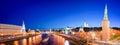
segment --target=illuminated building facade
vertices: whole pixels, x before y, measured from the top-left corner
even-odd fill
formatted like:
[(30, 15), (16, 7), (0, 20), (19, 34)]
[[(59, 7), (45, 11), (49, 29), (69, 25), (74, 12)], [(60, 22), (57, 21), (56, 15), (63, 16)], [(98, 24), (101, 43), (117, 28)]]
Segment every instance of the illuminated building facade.
[(110, 39), (110, 35), (108, 34), (110, 34), (110, 30), (109, 23), (110, 23), (108, 19), (108, 15), (107, 4), (105, 7), (104, 14), (104, 18), (102, 22), (102, 40), (107, 41)]
[(12, 35), (21, 34), (25, 34), (26, 33), (24, 21), (22, 25), (22, 26), (15, 25), (5, 24), (0, 24), (0, 35)]
[(24, 20), (21, 28), (22, 35), (23, 34), (27, 33), (26, 32), (26, 28), (25, 27)]
[(84, 27), (89, 27), (86, 21), (84, 21)]
[(10, 35), (21, 34), (21, 26), (14, 25), (6, 24), (0, 24), (0, 35)]
[(68, 27), (66, 27), (64, 32), (65, 34), (69, 34), (71, 31), (72, 30)]

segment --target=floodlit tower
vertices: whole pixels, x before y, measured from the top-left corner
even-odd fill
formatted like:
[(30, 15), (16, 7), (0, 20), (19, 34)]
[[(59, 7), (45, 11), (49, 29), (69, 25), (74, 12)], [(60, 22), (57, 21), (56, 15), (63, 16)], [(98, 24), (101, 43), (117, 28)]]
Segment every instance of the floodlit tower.
[(89, 27), (86, 21), (84, 21), (84, 27)]
[(108, 19), (108, 14), (107, 5), (106, 3), (104, 13), (104, 17), (102, 23), (102, 40), (105, 41), (109, 41), (110, 37), (109, 32), (110, 34), (110, 30), (109, 25), (110, 23)]
[(84, 32), (82, 25), (81, 27), (80, 25), (79, 32)]
[(25, 34), (26, 33), (26, 29), (25, 26), (24, 21), (23, 21), (21, 29), (22, 34)]
[(64, 45), (70, 45), (70, 44), (68, 40), (67, 39), (64, 43)]
[(28, 33), (29, 32), (31, 31), (29, 27)]
[(66, 27), (64, 33), (67, 34), (72, 30), (68, 27)]
[(51, 30), (53, 29), (50, 28), (50, 32), (53, 32)]

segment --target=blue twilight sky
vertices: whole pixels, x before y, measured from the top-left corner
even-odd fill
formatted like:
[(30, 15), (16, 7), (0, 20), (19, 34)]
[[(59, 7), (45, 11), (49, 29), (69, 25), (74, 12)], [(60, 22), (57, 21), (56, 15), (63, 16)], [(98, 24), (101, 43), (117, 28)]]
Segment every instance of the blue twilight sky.
[(104, 9), (106, 2), (108, 6), (108, 15), (110, 22), (110, 26), (113, 27), (120, 27), (120, 1), (118, 0), (1, 0), (0, 3), (0, 23), (8, 24), (21, 25), (22, 25), (22, 23), (23, 19), (25, 23), (27, 28), (30, 28), (34, 29), (38, 28), (42, 29), (55, 28), (62, 28), (68, 26), (73, 27), (77, 25), (78, 26), (84, 25), (83, 24), (84, 20), (85, 21), (90, 25), (88, 26), (95, 27), (100, 27), (101, 25), (102, 19), (103, 21)]

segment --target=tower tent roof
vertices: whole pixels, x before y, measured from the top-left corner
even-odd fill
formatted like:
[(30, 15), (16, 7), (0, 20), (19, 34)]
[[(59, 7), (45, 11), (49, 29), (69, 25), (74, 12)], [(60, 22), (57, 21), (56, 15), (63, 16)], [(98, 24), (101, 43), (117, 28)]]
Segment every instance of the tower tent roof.
[(104, 14), (104, 18), (108, 18), (108, 14), (107, 3), (105, 6)]

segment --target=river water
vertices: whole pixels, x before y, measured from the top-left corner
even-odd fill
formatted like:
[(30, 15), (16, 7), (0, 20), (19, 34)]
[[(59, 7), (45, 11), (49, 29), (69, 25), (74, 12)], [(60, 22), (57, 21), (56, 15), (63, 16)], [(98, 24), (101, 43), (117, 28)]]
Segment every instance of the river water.
[(39, 45), (41, 41), (42, 37), (41, 39), (41, 35), (36, 36), (27, 38), (20, 39), (18, 40), (10, 41), (2, 43), (0, 43), (0, 45)]
[[(55, 35), (52, 35), (48, 36), (48, 34), (43, 34), (41, 35), (35, 36), (33, 37), (25, 38), (17, 40), (7, 42), (1, 43), (0, 44), (1, 45), (67, 45), (65, 43), (65, 39), (63, 37)], [(47, 44), (41, 43), (42, 41), (43, 40), (47, 37), (49, 37), (49, 41), (48, 39)]]

